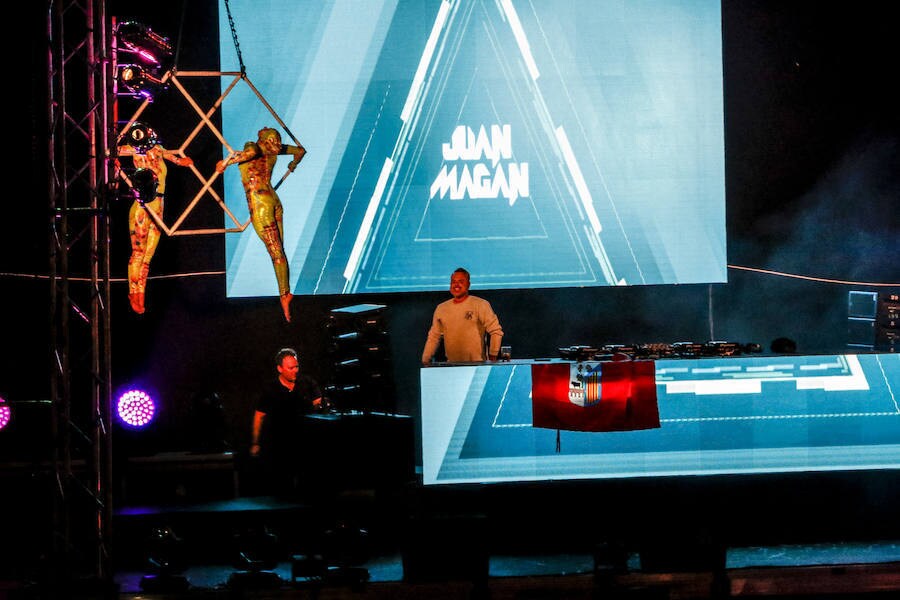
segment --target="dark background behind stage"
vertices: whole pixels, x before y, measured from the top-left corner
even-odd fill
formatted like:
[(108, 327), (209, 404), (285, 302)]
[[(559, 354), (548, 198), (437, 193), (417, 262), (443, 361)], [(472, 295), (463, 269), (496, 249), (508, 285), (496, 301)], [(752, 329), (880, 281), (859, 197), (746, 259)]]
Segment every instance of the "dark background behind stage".
[[(575, 289), (482, 291), (475, 272), (471, 289), (494, 304), (516, 358), (557, 356), (559, 347), (577, 344), (632, 343), (722, 340), (760, 343), (767, 351), (774, 338), (791, 337), (802, 354), (846, 351), (848, 291), (885, 291), (866, 282), (900, 282), (900, 211), (896, 208), (900, 194), (900, 95), (896, 83), (898, 49), (895, 2), (866, 0), (840, 3), (770, 0), (724, 0), (723, 17), (726, 177), (729, 280), (726, 284)], [(325, 323), (331, 309), (367, 302), (387, 305), (396, 411), (417, 416), (419, 357), (434, 306), (449, 296), (447, 292), (361, 296), (295, 297), (293, 323), (284, 323), (276, 298), (226, 299), (222, 235), (162, 238), (152, 265), (144, 316), (130, 311), (124, 279), (129, 252), (126, 202), (112, 205), (112, 363), (114, 387), (141, 382), (152, 387), (161, 403), (156, 450), (179, 450), (186, 444), (182, 423), (193, 395), (217, 391), (227, 409), (229, 442), (238, 450), (245, 449), (258, 386), (275, 374), (271, 359), (278, 348), (289, 345), (299, 348), (303, 370), (327, 384), (330, 376)], [(49, 270), (46, 26), (42, 3), (32, 3), (32, 61), (8, 86), (30, 91), (28, 180), (9, 177), (0, 262), (4, 357), (0, 364), (0, 395), (11, 402), (49, 399), (49, 290), (46, 275)], [(178, 70), (218, 70), (218, 42), (231, 47), (231, 39), (218, 39), (215, 1), (163, 3), (112, 2), (111, 15), (139, 20), (178, 43)], [(162, 97), (154, 108), (168, 116), (164, 129), (176, 139), (197, 121), (187, 106)], [(211, 173), (222, 148), (212, 144), (188, 150), (201, 172)], [(784, 277), (757, 271), (767, 270), (852, 283)], [(171, 201), (166, 209), (170, 220), (182, 207)], [(304, 198), (282, 198), (286, 211)], [(6, 139), (20, 157), (20, 137)], [(179, 194), (170, 168), (170, 197)], [(204, 216), (222, 223), (218, 207)], [(6, 166), (19, 170), (22, 158), (11, 158)], [(216, 84), (206, 91), (211, 101), (219, 94)], [(73, 354), (89, 353), (89, 346), (74, 347)]]

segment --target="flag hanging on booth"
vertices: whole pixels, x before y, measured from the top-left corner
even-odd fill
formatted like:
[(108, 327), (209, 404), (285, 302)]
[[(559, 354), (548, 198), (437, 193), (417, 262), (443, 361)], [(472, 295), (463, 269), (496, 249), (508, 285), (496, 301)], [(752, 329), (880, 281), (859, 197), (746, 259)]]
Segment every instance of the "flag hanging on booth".
[(592, 432), (640, 430), (660, 427), (655, 380), (655, 363), (651, 360), (630, 360), (624, 361), (541, 363), (532, 363), (532, 395), (533, 427), (553, 429)]

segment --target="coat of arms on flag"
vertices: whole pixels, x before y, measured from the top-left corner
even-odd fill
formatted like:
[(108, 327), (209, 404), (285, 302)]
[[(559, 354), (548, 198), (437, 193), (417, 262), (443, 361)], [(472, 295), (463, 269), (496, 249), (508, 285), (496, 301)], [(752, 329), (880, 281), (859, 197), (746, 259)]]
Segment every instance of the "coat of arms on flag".
[(654, 360), (628, 360), (627, 361), (571, 362), (532, 364), (532, 406), (534, 427), (590, 432), (638, 430), (660, 427), (657, 402)]

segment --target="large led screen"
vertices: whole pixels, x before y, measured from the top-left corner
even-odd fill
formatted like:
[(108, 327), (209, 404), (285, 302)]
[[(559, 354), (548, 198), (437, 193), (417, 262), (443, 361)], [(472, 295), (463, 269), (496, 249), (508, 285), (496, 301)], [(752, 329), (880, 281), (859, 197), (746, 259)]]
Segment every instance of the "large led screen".
[(597, 432), (561, 431), (533, 427), (531, 361), (422, 368), (421, 373), (421, 426), (423, 481), (425, 485), (674, 476), (900, 469), (900, 354), (841, 355), (670, 359), (654, 361), (660, 427), (646, 430)]
[[(247, 0), (229, 3), (246, 79), (235, 84), (223, 76), (222, 131), (230, 149), (239, 150), (265, 125), (278, 128), (285, 143), (300, 142), (309, 152), (295, 172), (282, 179), (290, 157), (281, 157), (273, 175), (284, 207), (284, 235), (292, 293), (310, 295), (444, 290), (451, 271), (461, 265), (478, 274), (479, 289), (568, 287), (725, 282), (726, 258), (721, 14), (720, 1), (534, 0)], [(226, 235), (227, 293), (230, 297), (276, 295), (277, 291), (269, 256), (252, 228)], [(221, 71), (239, 71), (240, 67), (225, 3), (220, 4)], [(225, 204), (239, 221), (250, 218), (236, 168), (224, 174)]]

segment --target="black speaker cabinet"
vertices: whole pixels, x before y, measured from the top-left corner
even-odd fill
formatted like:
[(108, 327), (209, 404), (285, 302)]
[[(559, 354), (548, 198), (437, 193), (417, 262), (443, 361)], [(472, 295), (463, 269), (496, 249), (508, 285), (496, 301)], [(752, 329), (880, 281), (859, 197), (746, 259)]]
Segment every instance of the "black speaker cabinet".
[(317, 486), (335, 491), (365, 488), (387, 488), (404, 486), (415, 480), (414, 434), (412, 417), (404, 415), (377, 413), (330, 413), (307, 415), (304, 424), (304, 447), (303, 460), (308, 461), (305, 471)]

